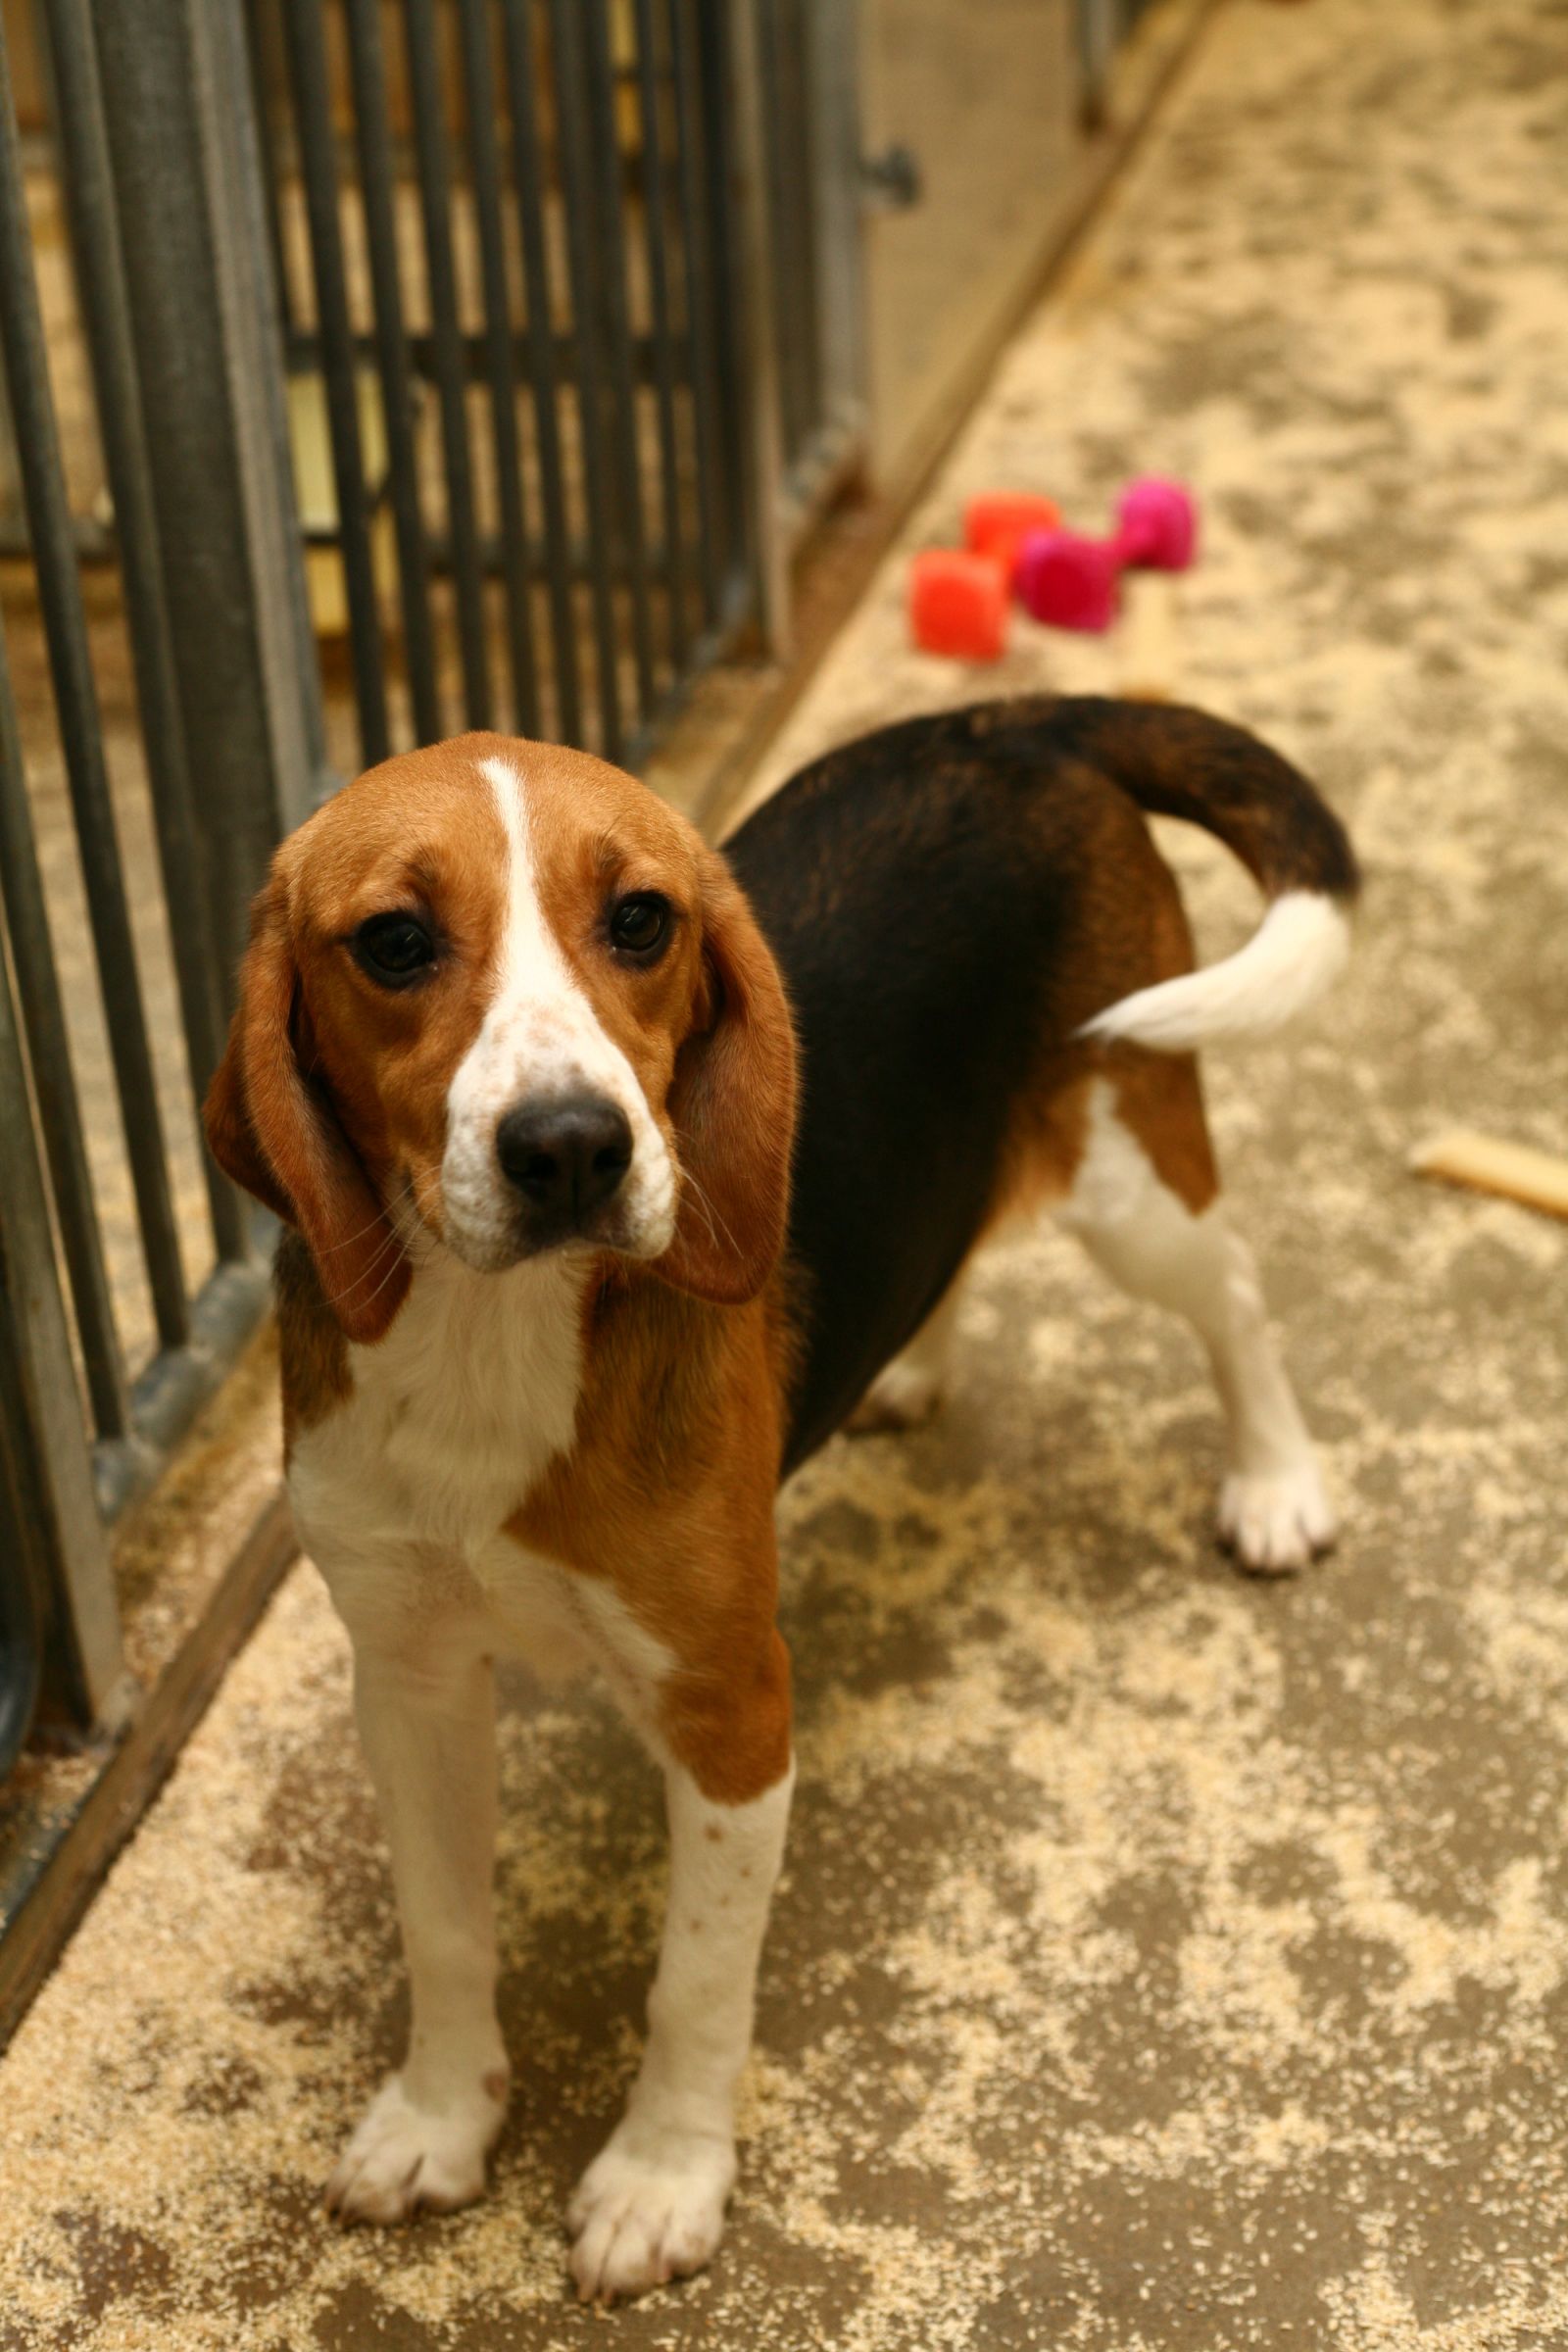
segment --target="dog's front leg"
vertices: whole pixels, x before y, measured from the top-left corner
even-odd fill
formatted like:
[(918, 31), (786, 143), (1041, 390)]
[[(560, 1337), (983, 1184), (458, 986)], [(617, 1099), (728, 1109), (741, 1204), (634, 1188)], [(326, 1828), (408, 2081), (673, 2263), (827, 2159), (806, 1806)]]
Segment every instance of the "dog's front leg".
[(346, 2218), (391, 2223), (420, 2208), (451, 2210), (483, 2194), (487, 2154), (503, 2122), (510, 2075), (495, 2009), (494, 1850), (497, 1807), (493, 1677), (482, 1620), (464, 1618), (388, 1638), (384, 1628), (355, 1636), (355, 1703), (360, 1735), (387, 1836), (411, 1985), (411, 2030), (405, 2065), (376, 2093), (327, 2183), (327, 2203)]
[[(759, 1764), (753, 1725), (733, 1725), (727, 1759), (708, 1735), (699, 1766), (668, 1753), (664, 1771), (672, 1854), (668, 1901), (659, 1967), (649, 2002), (649, 2038), (623, 2119), (577, 2187), (569, 2212), (572, 2274), (583, 2300), (613, 2300), (696, 2271), (710, 2260), (722, 2236), (724, 2209), (735, 2179), (734, 2095), (750, 2045), (757, 1971), (770, 1898), (783, 1853), (795, 1769), (788, 1749), (787, 1701), (778, 1752)], [(734, 1802), (703, 1791), (722, 1785), (725, 1763), (736, 1766), (742, 1788), (771, 1772), (768, 1783)]]

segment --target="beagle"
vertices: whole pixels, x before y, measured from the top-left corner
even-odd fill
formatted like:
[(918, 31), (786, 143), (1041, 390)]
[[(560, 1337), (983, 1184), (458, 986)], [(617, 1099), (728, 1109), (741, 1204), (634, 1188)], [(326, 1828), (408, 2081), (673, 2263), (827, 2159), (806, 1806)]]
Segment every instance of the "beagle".
[[(777, 1482), (850, 1417), (905, 1425), (934, 1406), (964, 1260), (1006, 1211), (1047, 1205), (1128, 1290), (1184, 1313), (1207, 1345), (1231, 1435), (1219, 1531), (1250, 1569), (1298, 1568), (1334, 1533), (1309, 1439), (1268, 1332), (1250, 1258), (1222, 1216), (1193, 1049), (1274, 1026), (1308, 1002), (1342, 964), (1357, 869), (1342, 827), (1298, 773), (1250, 736), (1193, 710), (1040, 698), (910, 720), (829, 755), (797, 776), (718, 854), (641, 783), (584, 753), (479, 734), (387, 760), (333, 798), (280, 848), (256, 905), (238, 1009), (205, 1115), (218, 1162), (285, 1222), (276, 1267), (289, 1487), (301, 1536), (353, 1638), (357, 1720), (387, 1834), (413, 1994), (409, 2052), (352, 2134), (326, 2193), (342, 2216), (382, 2222), (477, 2198), (508, 2097), (509, 2065), (495, 2009), (493, 1658), (504, 1647), (547, 1674), (596, 1664), (664, 1771), (672, 1853), (669, 1900), (642, 2061), (622, 2118), (570, 2203), (571, 2270), (582, 2297), (609, 2301), (700, 2268), (717, 2248), (735, 2170), (731, 2112), (792, 1786), (789, 1660), (775, 1624)], [(1271, 903), (1241, 953), (1197, 972), (1179, 896), (1142, 811), (1183, 816), (1214, 832), (1250, 868)]]

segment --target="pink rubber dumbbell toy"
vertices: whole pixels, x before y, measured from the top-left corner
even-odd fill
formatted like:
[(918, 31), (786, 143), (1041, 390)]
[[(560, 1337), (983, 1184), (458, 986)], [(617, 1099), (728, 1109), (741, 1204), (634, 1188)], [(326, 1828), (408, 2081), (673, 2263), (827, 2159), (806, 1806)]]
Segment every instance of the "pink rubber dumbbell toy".
[(1099, 541), (1066, 531), (1032, 532), (1023, 542), (1014, 581), (1020, 600), (1035, 618), (1057, 627), (1096, 632), (1109, 628), (1118, 609), (1120, 572), (1129, 566), (1178, 571), (1190, 566), (1196, 550), (1197, 511), (1192, 497), (1178, 482), (1148, 476), (1130, 485), (1119, 502), (1117, 530), (1110, 540)]

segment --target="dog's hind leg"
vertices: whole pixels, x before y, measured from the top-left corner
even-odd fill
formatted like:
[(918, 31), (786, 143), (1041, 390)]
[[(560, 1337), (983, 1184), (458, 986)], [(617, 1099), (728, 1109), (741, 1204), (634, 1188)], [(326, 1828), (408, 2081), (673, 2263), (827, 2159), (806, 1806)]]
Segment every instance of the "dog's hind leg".
[(946, 1392), (953, 1336), (964, 1282), (961, 1269), (934, 1309), (902, 1351), (877, 1375), (845, 1425), (855, 1434), (909, 1429), (927, 1421), (942, 1403)]
[(1335, 1530), (1314, 1448), (1270, 1332), (1252, 1255), (1228, 1223), (1218, 1191), (1195, 1063), (1191, 1056), (1116, 1055), (1114, 1073), (1091, 1082), (1083, 1147), (1068, 1196), (1055, 1206), (1059, 1219), (1127, 1292), (1185, 1316), (1205, 1344), (1229, 1425), (1230, 1462), (1219, 1503), (1219, 1533), (1248, 1569), (1277, 1573), (1299, 1568), (1332, 1541)]

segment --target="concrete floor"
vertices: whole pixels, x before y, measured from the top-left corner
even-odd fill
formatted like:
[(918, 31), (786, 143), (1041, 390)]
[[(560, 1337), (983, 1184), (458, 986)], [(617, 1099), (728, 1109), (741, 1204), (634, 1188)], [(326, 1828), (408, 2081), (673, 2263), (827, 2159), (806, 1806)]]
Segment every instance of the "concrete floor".
[[(1370, 873), (1358, 961), (1327, 1015), (1298, 1039), (1211, 1061), (1213, 1115), (1237, 1215), (1258, 1246), (1347, 1524), (1336, 1555), (1284, 1587), (1237, 1579), (1209, 1541), (1219, 1425), (1193, 1344), (1114, 1294), (1051, 1233), (995, 1251), (964, 1313), (954, 1403), (918, 1438), (833, 1445), (781, 1505), (802, 1762), (795, 1836), (766, 1957), (731, 2239), (707, 2278), (604, 2322), (566, 2302), (560, 2211), (631, 2069), (662, 1882), (655, 1786), (627, 1736), (592, 1694), (514, 1702), (505, 1718), (504, 2005), (520, 2085), (485, 2207), (389, 2236), (335, 2231), (317, 2201), (334, 2147), (396, 2046), (404, 2006), (384, 1864), (348, 1717), (346, 1650), (310, 1568), (295, 1572), (0, 2067), (0, 2346), (451, 2350), (624, 2344), (1081, 2352), (1540, 2352), (1568, 2344), (1563, 2078), (1568, 2012), (1568, 1584), (1561, 1491), (1567, 1228), (1405, 1177), (1406, 1146), (1452, 1119), (1565, 1148), (1568, 777), (1568, 10), (1557, 0), (1233, 1), (1069, 279), (1020, 336), (910, 539), (952, 537), (963, 493), (983, 483), (1050, 488), (1087, 520), (1140, 467), (1185, 473), (1205, 499), (1205, 553), (1158, 648), (1021, 634), (980, 690), (1115, 684), (1154, 659), (1180, 692), (1261, 727), (1318, 776), (1352, 822)], [(897, 560), (845, 634), (770, 767), (885, 717), (976, 692), (976, 678), (904, 650)], [(1207, 953), (1254, 919), (1247, 888), (1201, 843), (1177, 854)]]

